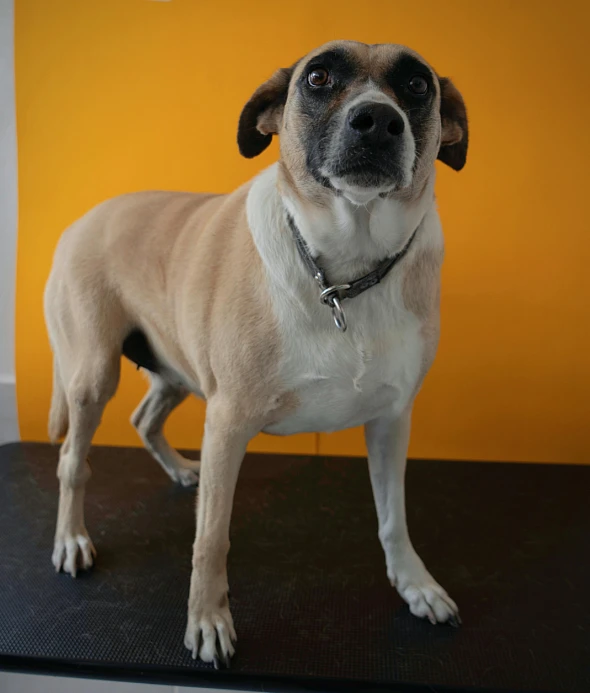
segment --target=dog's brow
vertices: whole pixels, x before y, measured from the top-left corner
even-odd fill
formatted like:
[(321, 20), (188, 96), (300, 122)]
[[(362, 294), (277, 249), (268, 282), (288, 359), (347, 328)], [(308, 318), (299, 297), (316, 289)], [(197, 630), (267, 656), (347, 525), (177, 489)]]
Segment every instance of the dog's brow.
[(402, 53), (394, 57), (384, 71), (386, 77), (390, 77), (400, 73), (413, 71), (425, 74), (432, 75), (432, 72), (429, 66), (413, 55), (403, 51)]
[(349, 69), (355, 68), (356, 64), (349, 52), (343, 49), (330, 49), (310, 59), (307, 64), (309, 66), (319, 65), (324, 63), (330, 66), (344, 63)]

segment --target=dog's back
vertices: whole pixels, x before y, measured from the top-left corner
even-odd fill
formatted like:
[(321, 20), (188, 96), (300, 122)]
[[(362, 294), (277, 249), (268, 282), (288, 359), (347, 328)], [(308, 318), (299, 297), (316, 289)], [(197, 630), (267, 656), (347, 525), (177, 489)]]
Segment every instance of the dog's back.
[[(196, 238), (204, 225), (199, 222), (205, 205), (218, 204), (224, 197), (218, 195), (155, 191), (126, 194), (110, 199), (98, 205), (78, 220), (64, 232), (58, 244), (46, 290), (46, 303), (47, 317), (51, 317), (51, 300), (58, 295), (60, 288), (72, 291), (100, 283), (101, 290), (109, 287), (118, 294), (122, 281), (127, 289), (132, 283), (143, 282), (142, 291), (156, 286), (162, 278), (164, 264), (175, 260), (174, 251), (179, 236), (189, 233)], [(161, 291), (153, 291), (157, 296)]]

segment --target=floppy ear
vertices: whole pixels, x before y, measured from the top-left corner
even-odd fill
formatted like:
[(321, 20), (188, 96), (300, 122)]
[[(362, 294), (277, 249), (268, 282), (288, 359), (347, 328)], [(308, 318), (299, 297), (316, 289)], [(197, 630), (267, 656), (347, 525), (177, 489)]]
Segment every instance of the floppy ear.
[(465, 166), (468, 146), (468, 126), (466, 108), (462, 96), (449, 78), (439, 78), (441, 97), (440, 113), (441, 119), (441, 142), (438, 157), (441, 161), (457, 171), (461, 170)]
[(271, 78), (257, 89), (244, 107), (240, 116), (238, 128), (238, 144), (240, 152), (245, 158), (252, 158), (258, 155), (270, 145), (273, 135), (279, 132), (293, 68), (281, 68), (275, 72)]

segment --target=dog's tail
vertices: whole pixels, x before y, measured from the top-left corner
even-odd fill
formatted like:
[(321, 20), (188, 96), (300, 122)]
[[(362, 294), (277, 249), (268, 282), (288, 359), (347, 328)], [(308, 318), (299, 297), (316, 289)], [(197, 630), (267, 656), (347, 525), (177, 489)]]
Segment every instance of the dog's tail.
[(56, 359), (54, 356), (53, 377), (53, 386), (48, 425), (48, 432), (50, 440), (55, 443), (66, 435), (68, 429), (69, 415), (66, 396), (59, 367)]

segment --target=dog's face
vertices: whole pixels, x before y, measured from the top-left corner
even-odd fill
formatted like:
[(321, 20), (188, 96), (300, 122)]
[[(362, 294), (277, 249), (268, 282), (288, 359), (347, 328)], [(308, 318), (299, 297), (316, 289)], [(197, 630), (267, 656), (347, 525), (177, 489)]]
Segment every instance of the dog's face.
[(281, 158), (290, 178), (299, 189), (310, 190), (314, 185), (345, 196), (358, 203), (412, 189), (429, 173), (437, 157), (457, 171), (465, 164), (468, 137), (466, 113), (462, 97), (449, 79), (439, 77), (421, 57), (405, 47), (391, 44), (373, 45), (339, 41), (330, 43), (314, 51), (290, 68), (277, 71), (271, 79), (258, 88), (244, 108), (239, 122), (238, 143), (242, 154), (247, 157), (257, 156), (270, 144), (273, 134), (281, 134)]

